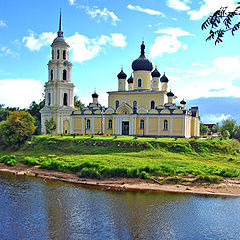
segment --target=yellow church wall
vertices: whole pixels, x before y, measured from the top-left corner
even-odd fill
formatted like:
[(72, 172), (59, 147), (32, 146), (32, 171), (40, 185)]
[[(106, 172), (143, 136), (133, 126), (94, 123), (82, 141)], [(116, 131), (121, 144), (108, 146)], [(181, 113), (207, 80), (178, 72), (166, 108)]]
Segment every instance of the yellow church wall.
[(194, 125), (195, 127), (194, 121), (194, 117), (191, 121), (191, 127), (190, 125), (191, 133), (191, 137), (195, 136), (194, 135)]
[[(170, 117), (163, 117), (165, 118), (161, 118), (160, 123), (160, 127), (161, 135), (163, 135), (170, 136), (170, 126), (171, 128), (170, 123)], [(168, 130), (164, 130), (164, 120), (167, 120), (168, 122)]]
[[(134, 90), (141, 89), (149, 89), (151, 88), (150, 84), (151, 80), (151, 72), (147, 71), (135, 71), (133, 74), (133, 88)], [(142, 87), (138, 87), (138, 79), (141, 79), (142, 81)]]
[(155, 118), (149, 118), (148, 123), (148, 135), (158, 135), (158, 119), (157, 117)]
[[(108, 128), (108, 120), (110, 120), (110, 118), (113, 122), (113, 118), (111, 117), (105, 117), (105, 133), (108, 134), (113, 134), (113, 128), (111, 129)], [(112, 128), (114, 125), (114, 123), (112, 123)]]
[(95, 117), (94, 120), (94, 132), (95, 134), (99, 134), (102, 130), (101, 128), (102, 128), (101, 124), (102, 126), (101, 121), (101, 117)]
[[(136, 120), (136, 135), (147, 135), (145, 134), (146, 130), (146, 117), (137, 117)], [(140, 120), (144, 119), (142, 120), (144, 120), (144, 129), (140, 129)]]
[(76, 118), (75, 116), (73, 119), (74, 129), (74, 133), (81, 134), (82, 132), (82, 118), (78, 117)]
[(110, 93), (109, 96), (109, 107), (113, 107), (111, 108), (115, 109), (115, 103), (118, 99), (120, 106), (124, 101), (132, 107), (133, 107), (133, 101), (137, 101), (137, 108), (142, 107), (146, 108), (148, 111), (150, 108), (151, 102), (152, 100), (155, 101), (155, 106), (162, 105), (164, 104), (164, 94), (163, 92), (153, 93), (132, 93), (134, 92), (129, 93), (128, 94), (126, 90), (126, 93)]

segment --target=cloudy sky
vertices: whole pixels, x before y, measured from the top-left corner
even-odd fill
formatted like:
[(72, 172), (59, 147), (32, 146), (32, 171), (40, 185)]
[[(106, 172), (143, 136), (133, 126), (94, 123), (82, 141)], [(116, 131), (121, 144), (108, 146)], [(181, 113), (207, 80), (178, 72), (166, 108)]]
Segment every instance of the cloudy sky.
[(33, 100), (38, 101), (42, 98), (43, 85), (47, 80), (47, 64), (50, 58), (50, 45), (56, 35), (58, 27), (59, 9), (62, 8), (63, 27), (64, 35), (71, 48), (71, 60), (73, 64), (72, 80), (76, 86), (75, 93), (87, 105), (91, 99), (91, 95), (96, 87), (100, 103), (107, 105), (107, 91), (117, 90), (117, 75), (122, 67), (128, 76), (132, 73), (131, 64), (140, 54), (140, 43), (144, 39), (146, 46), (146, 54), (163, 75), (165, 71), (170, 81), (169, 85), (180, 102), (183, 97), (188, 103), (187, 107), (199, 105), (202, 122), (219, 122), (227, 118), (240, 119), (240, 56), (239, 43), (240, 31), (234, 37), (226, 36), (223, 44), (215, 46), (213, 42), (206, 42), (207, 31), (201, 31), (201, 25), (207, 16), (223, 5), (232, 8), (237, 1), (231, 0), (201, 0), (197, 1), (189, 0), (123, 0), (119, 1), (109, 0), (44, 0), (40, 1), (24, 0), (9, 0), (0, 2), (0, 102), (6, 106), (28, 107)]

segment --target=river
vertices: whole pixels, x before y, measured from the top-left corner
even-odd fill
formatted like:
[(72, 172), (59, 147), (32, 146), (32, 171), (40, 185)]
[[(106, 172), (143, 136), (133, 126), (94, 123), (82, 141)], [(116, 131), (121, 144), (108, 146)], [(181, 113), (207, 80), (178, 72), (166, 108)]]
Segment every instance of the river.
[(78, 239), (83, 240), (103, 240), (153, 239), (156, 240), (167, 239), (171, 240), (180, 239), (188, 240), (209, 239), (220, 240), (240, 239), (240, 198), (208, 197), (180, 194), (158, 193), (118, 192), (98, 190), (83, 188), (78, 185), (25, 176), (17, 176), (7, 173), (0, 173), (0, 240), (53, 239), (59, 240), (63, 239), (72, 240)]

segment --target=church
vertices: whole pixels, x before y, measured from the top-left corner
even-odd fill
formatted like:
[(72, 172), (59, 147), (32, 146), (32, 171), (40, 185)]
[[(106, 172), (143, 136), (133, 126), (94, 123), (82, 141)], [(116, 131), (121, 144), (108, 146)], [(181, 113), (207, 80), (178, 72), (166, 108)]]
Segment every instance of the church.
[(95, 91), (92, 95), (92, 102), (86, 107), (79, 109), (74, 109), (74, 85), (71, 79), (72, 64), (69, 60), (69, 50), (70, 46), (65, 41), (62, 29), (62, 20), (60, 13), (59, 29), (56, 37), (51, 45), (52, 49), (52, 58), (48, 64), (48, 80), (45, 84), (45, 105), (41, 110), (41, 130), (42, 134), (46, 134), (45, 121), (53, 118), (57, 126), (55, 134), (99, 134), (122, 135), (141, 136), (164, 137), (180, 137), (187, 138), (200, 136), (200, 119), (198, 107), (191, 107), (191, 109), (186, 109), (186, 102), (183, 98), (179, 107), (176, 103), (176, 97), (171, 90), (168, 93), (168, 84), (169, 80), (165, 73), (161, 76), (159, 71), (145, 55), (145, 45), (143, 41), (140, 47), (140, 56), (132, 62), (132, 73), (128, 79), (122, 68), (118, 75), (117, 73), (118, 90), (108, 92), (108, 107), (104, 108), (98, 101), (98, 95)]

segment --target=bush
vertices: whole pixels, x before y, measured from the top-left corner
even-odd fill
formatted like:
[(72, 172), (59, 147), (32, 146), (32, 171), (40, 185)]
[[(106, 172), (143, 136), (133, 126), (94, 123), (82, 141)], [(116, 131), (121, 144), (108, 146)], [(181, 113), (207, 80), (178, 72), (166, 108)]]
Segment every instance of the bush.
[(5, 164), (9, 166), (13, 166), (17, 163), (16, 158), (16, 156), (14, 155), (5, 155), (0, 158), (0, 162)]
[(36, 158), (30, 157), (25, 157), (22, 161), (24, 165), (30, 166), (34, 166), (39, 164), (39, 162)]
[(101, 176), (99, 172), (96, 168), (88, 168), (86, 167), (84, 168), (80, 171), (79, 176), (85, 178), (95, 178), (100, 179)]
[(149, 176), (147, 172), (144, 171), (140, 172), (139, 177), (139, 178), (144, 179), (150, 178), (149, 177)]
[(208, 176), (210, 175), (200, 175), (196, 177), (194, 181), (197, 182), (205, 182), (218, 184), (219, 183), (223, 180), (220, 176), (212, 175)]

